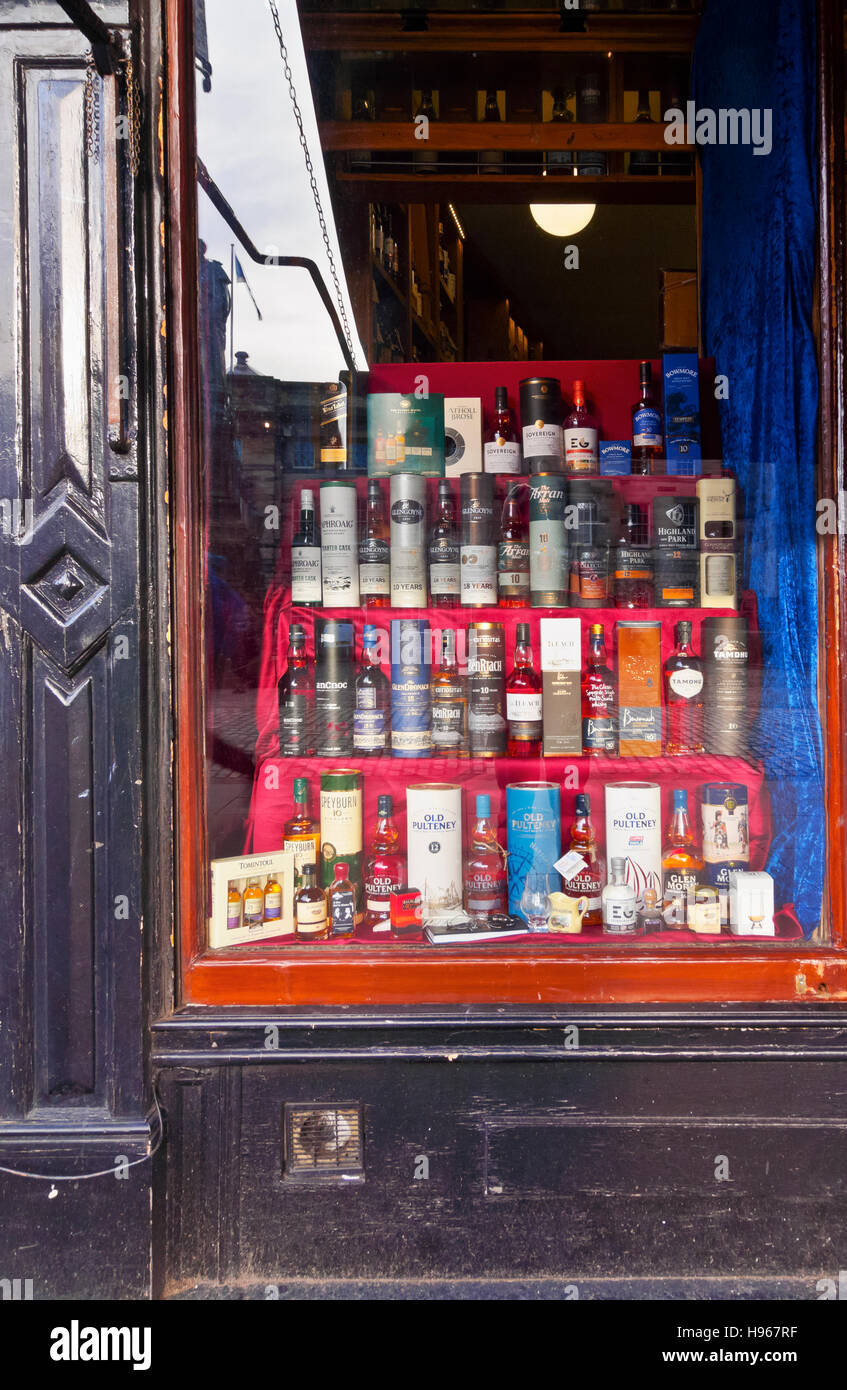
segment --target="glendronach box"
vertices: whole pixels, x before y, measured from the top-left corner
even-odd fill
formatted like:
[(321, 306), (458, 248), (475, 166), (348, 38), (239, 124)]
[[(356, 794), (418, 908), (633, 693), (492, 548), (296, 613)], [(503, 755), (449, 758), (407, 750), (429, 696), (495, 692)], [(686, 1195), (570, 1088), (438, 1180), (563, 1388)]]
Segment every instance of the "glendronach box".
[[(212, 910), (208, 925), (208, 945), (213, 950), (284, 937), (294, 940), (295, 930), (293, 911), (294, 889), (294, 855), (290, 850), (212, 860), (210, 865)], [(259, 885), (261, 906), (255, 892), (250, 893), (251, 886)]]
[(620, 440), (618, 441), (601, 441), (599, 445), (599, 462), (600, 474), (604, 476), (625, 476), (631, 474), (631, 440)]
[(580, 756), (582, 751), (581, 697), (580, 684), (582, 649), (580, 618), (541, 618), (540, 623), (540, 661), (542, 677), (543, 756)]
[(445, 441), (444, 396), (433, 392), (423, 398), (395, 393), (376, 393), (369, 396), (367, 402), (368, 432), (368, 476), (391, 476), (398, 473), (413, 473), (439, 477), (444, 476), (444, 445)]
[(480, 398), (444, 398), (444, 416), (445, 434), (444, 453), (445, 475), (451, 477), (470, 472), (481, 472), (483, 468), (482, 439), (482, 410)]

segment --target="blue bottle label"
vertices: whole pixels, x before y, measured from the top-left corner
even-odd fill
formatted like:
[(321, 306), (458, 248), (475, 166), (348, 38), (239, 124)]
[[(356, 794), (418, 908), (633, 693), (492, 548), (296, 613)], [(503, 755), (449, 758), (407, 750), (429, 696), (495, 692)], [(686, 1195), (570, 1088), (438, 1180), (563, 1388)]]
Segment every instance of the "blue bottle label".
[(659, 411), (652, 407), (643, 407), (635, 411), (633, 419), (633, 447), (656, 447), (661, 448), (663, 443), (661, 415)]

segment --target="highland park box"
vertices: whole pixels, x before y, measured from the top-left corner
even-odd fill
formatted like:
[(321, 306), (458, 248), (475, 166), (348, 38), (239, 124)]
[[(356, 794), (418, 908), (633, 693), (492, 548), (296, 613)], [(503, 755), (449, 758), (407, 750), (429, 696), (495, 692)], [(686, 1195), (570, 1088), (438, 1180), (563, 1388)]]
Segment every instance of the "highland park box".
[(440, 477), (444, 476), (445, 421), (443, 395), (434, 393), (420, 399), (415, 394), (377, 393), (369, 396), (367, 402), (368, 432), (368, 475), (382, 477), (403, 473), (412, 473)]
[(582, 652), (581, 623), (579, 618), (541, 618), (540, 623), (540, 659), (542, 678), (543, 756), (580, 756), (582, 751), (581, 696), (580, 684)]

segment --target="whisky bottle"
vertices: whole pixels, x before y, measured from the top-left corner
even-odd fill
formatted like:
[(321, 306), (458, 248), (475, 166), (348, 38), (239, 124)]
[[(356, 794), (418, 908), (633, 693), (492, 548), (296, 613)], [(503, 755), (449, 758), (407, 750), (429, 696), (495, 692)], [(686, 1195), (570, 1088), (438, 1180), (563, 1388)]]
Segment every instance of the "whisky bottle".
[(381, 669), (379, 659), (379, 633), (376, 627), (365, 624), (363, 631), (362, 661), (355, 683), (355, 703), (353, 719), (353, 748), (356, 755), (375, 756), (388, 751), (390, 738), (390, 714), (391, 698), (390, 683)]
[(447, 479), (440, 479), (438, 485), (437, 512), (428, 543), (429, 585), (433, 607), (452, 608), (460, 605), (460, 553), (455, 506), (450, 483)]
[(625, 881), (625, 859), (615, 856), (611, 861), (611, 876), (601, 893), (603, 934), (629, 936), (637, 934), (639, 929), (636, 908), (636, 893), (634, 888)]
[(314, 755), (315, 750), (315, 676), (306, 653), (305, 629), (298, 623), (290, 626), (286, 670), (278, 683), (279, 737), (281, 756), (301, 757)]
[(628, 503), (625, 507), (623, 521), (614, 551), (614, 594), (616, 606), (622, 608), (648, 608), (653, 606), (654, 582), (652, 553), (648, 543), (648, 530), (644, 510), (640, 505)]
[(690, 621), (684, 620), (676, 624), (676, 643), (673, 651), (664, 664), (665, 704), (666, 708), (665, 753), (672, 756), (704, 753), (703, 663), (694, 653), (691, 645), (692, 625)]
[(615, 678), (607, 659), (603, 624), (592, 624), (590, 628), (588, 654), (581, 684), (582, 706), (583, 752), (592, 755), (614, 755), (617, 751), (617, 694)]
[(334, 879), (327, 891), (327, 911), (330, 933), (333, 938), (349, 939), (354, 935), (356, 920), (355, 888), (349, 877), (349, 865), (345, 862), (336, 862), (334, 869)]
[(364, 871), (364, 888), (365, 906), (364, 927), (374, 934), (390, 933), (390, 895), (405, 885), (405, 864), (400, 849), (400, 834), (393, 818), (393, 797), (384, 793), (378, 797), (376, 822)]
[(294, 910), (296, 935), (298, 939), (313, 940), (322, 940), (328, 937), (328, 926), (326, 896), (325, 891), (317, 885), (317, 867), (312, 864), (305, 864), (303, 871), (303, 882), (295, 896)]
[(359, 544), (359, 591), (363, 606), (367, 608), (386, 608), (390, 606), (390, 561), (389, 528), (380, 481), (377, 477), (368, 480), (364, 537)]
[(542, 678), (533, 666), (529, 624), (520, 622), (517, 626), (513, 668), (506, 681), (507, 757), (537, 757), (541, 755), (543, 729), (542, 710)]
[(300, 496), (300, 510), (298, 527), (292, 541), (291, 564), (291, 600), (293, 605), (305, 607), (319, 607), (322, 601), (321, 543), (316, 522), (313, 491), (309, 489), (303, 489)]
[(491, 913), (506, 911), (506, 880), (505, 857), (497, 839), (496, 826), (491, 817), (490, 795), (478, 794), (475, 801), (475, 820), (471, 830), (468, 855), (464, 868), (464, 887), (465, 909), (473, 916), (487, 917)]
[[(592, 124), (601, 123), (606, 120), (606, 110), (599, 73), (591, 72), (579, 78), (576, 96), (576, 113), (578, 122)], [(597, 151), (580, 151), (577, 156), (577, 172), (580, 177), (605, 177), (607, 170), (606, 153)]]
[(530, 589), (528, 526), (522, 511), (522, 500), (523, 490), (520, 483), (509, 485), (501, 516), (498, 549), (498, 601), (500, 607), (524, 607), (528, 605)]
[(308, 800), (308, 783), (306, 778), (295, 778), (293, 786), (294, 802), (294, 811), (292, 817), (284, 823), (282, 848), (287, 851), (291, 851), (293, 855), (295, 890), (302, 885), (305, 867), (311, 864), (317, 868), (320, 851), (320, 829), (318, 823), (309, 815)]
[(240, 891), (235, 883), (230, 883), (228, 887), (227, 910), (227, 930), (237, 929), (241, 927), (242, 899)]
[(274, 875), (269, 875), (264, 888), (264, 921), (280, 920), (282, 913), (282, 887)]
[(664, 891), (663, 896), (663, 913), (666, 925), (684, 927), (689, 911), (693, 912), (698, 876), (703, 870), (703, 857), (697, 850), (688, 812), (687, 792), (683, 789), (674, 789), (673, 816), (666, 833), (662, 862)]
[(431, 685), (432, 752), (436, 755), (466, 756), (468, 736), (468, 704), (466, 679), (458, 669), (455, 631), (443, 630), (440, 665), (432, 674)]
[(517, 431), (508, 402), (508, 387), (498, 386), (495, 391), (495, 424), (484, 445), (484, 469), (485, 473), (519, 475), (521, 471), (521, 452)]
[(664, 932), (666, 925), (657, 901), (656, 889), (644, 889), (644, 905), (638, 914), (638, 922), (640, 931), (645, 934)]
[(597, 848), (596, 834), (590, 818), (590, 796), (585, 792), (576, 795), (574, 817), (569, 834), (569, 851), (581, 855), (582, 867), (578, 866), (563, 882), (563, 892), (573, 898), (587, 897), (588, 905), (583, 920), (585, 926), (599, 925), (602, 920), (602, 909), (601, 898), (603, 883), (603, 864)]
[(652, 379), (652, 364), (648, 361), (642, 361), (639, 368), (641, 389), (639, 399), (632, 407), (632, 443), (631, 470), (633, 475), (650, 475), (653, 471), (653, 461), (662, 457), (663, 431), (662, 416), (654, 401)]
[(243, 901), (243, 926), (248, 927), (260, 926), (264, 919), (264, 895), (262, 887), (258, 878), (252, 878), (245, 889)]

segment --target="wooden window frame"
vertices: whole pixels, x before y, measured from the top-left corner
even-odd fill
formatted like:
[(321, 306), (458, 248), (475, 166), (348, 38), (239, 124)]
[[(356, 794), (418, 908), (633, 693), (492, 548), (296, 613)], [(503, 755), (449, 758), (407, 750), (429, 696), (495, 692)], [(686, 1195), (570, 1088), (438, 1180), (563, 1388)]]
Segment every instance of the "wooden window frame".
[[(719, 946), (557, 945), (440, 949), (417, 946), (310, 946), (210, 952), (203, 947), (206, 862), (203, 639), (204, 611), (200, 471), (200, 420), (193, 24), (191, 0), (165, 0), (167, 72), (165, 122), (169, 364), (168, 419), (171, 446), (176, 819), (180, 837), (174, 847), (178, 993), (181, 1005), (315, 1008), (319, 1006), (661, 1004), (837, 1001), (847, 998), (847, 768), (844, 752), (847, 729), (847, 693), (844, 506), (839, 507), (840, 534), (823, 538), (821, 556), (822, 637), (819, 675), (827, 693), (825, 741), (826, 862), (825, 903), (832, 944), (792, 946), (726, 943)], [(820, 495), (844, 500), (844, 173), (841, 9), (835, 0), (818, 0), (820, 218), (818, 259), (820, 406), (819, 457)]]

